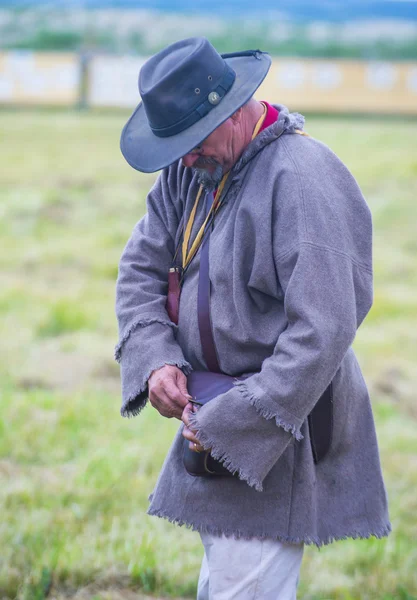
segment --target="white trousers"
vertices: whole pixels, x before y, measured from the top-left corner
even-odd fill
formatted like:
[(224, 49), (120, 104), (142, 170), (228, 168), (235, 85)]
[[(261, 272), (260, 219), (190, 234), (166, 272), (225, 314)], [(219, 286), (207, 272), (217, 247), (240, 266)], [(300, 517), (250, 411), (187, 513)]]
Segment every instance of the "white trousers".
[(296, 600), (296, 591), (304, 548), (304, 544), (286, 544), (278, 541), (253, 539), (249, 540), (221, 537), (205, 534), (200, 534), (205, 550), (198, 583), (197, 600)]

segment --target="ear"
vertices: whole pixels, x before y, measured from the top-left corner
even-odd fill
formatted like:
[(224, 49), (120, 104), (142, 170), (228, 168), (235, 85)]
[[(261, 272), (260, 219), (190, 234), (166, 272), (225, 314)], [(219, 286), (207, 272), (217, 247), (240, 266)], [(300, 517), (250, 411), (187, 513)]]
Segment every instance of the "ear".
[(241, 107), (230, 117), (235, 125), (239, 123), (241, 123), (240, 122), (242, 118), (243, 107)]

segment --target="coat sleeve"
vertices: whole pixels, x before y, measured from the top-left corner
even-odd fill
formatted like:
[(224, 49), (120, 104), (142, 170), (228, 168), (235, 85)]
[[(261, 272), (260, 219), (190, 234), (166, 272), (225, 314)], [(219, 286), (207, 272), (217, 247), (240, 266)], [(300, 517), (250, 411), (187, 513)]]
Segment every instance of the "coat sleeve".
[(115, 350), (115, 357), (121, 366), (122, 394), (122, 405), (121, 412), (123, 416), (137, 415), (145, 405), (147, 398), (147, 382), (152, 371), (167, 364), (179, 367), (187, 374), (191, 368), (175, 338), (176, 327), (169, 318), (165, 308), (167, 292), (167, 279), (175, 248), (175, 237), (181, 217), (181, 208), (172, 201), (163, 173), (158, 179), (147, 198), (147, 213), (136, 225), (121, 257), (116, 288), (116, 311), (119, 327), (119, 341)]
[[(303, 437), (301, 428), (315, 404), (331, 382), (354, 338), (358, 328), (372, 305), (372, 270), (369, 252), (362, 255), (362, 260), (353, 252), (346, 252), (348, 240), (363, 235), (357, 242), (362, 249), (371, 247), (371, 232), (370, 213), (364, 209), (363, 214), (370, 227), (361, 226), (364, 234), (349, 228), (349, 220), (343, 214), (342, 239), (326, 243), (320, 221), (334, 225), (338, 218), (336, 208), (326, 207), (326, 199), (315, 198), (310, 188), (310, 205), (317, 221), (308, 221), (309, 239), (295, 240), (295, 245), (280, 253), (277, 245), (274, 258), (278, 277), (283, 293), (283, 307), (288, 325), (279, 336), (273, 352), (263, 363), (260, 372), (243, 381), (236, 382), (234, 388), (210, 402), (193, 416), (193, 425), (202, 444), (231, 471), (238, 472), (240, 478), (261, 491), (263, 480), (290, 443), (298, 443)], [(347, 181), (357, 200), (363, 208), (363, 199), (351, 181)], [(336, 187), (331, 195), (331, 184), (327, 186), (334, 207), (339, 200)], [(292, 214), (295, 221), (298, 215)]]

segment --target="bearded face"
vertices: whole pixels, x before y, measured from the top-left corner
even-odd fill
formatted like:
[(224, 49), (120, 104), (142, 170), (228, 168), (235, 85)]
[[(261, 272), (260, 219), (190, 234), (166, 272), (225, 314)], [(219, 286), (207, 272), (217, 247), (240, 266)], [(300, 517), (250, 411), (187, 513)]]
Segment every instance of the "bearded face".
[(211, 157), (200, 156), (196, 162), (194, 163), (193, 170), (198, 176), (198, 182), (204, 187), (206, 191), (213, 191), (219, 184), (223, 176), (223, 167), (218, 161)]

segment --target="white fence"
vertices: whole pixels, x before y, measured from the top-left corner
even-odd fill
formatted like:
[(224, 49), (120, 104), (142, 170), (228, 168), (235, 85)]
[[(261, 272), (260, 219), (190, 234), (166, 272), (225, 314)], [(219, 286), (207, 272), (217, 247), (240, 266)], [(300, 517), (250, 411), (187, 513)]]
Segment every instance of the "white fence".
[(12, 104), (35, 104), (71, 105), (78, 102), (81, 79), (80, 59), (74, 54), (67, 54), (49, 53), (45, 54), (22, 51), (0, 53), (0, 102)]
[(132, 108), (138, 104), (140, 100), (138, 88), (138, 77), (139, 71), (146, 59), (128, 56), (122, 57), (100, 56), (96, 56), (89, 62), (88, 69), (87, 104), (91, 106), (104, 107), (121, 107)]
[[(342, 60), (288, 59), (274, 58), (269, 74), (256, 95), (260, 99), (287, 104), (292, 110), (326, 112), (388, 113), (417, 115), (417, 62), (373, 62)], [(133, 109), (140, 100), (137, 83), (139, 70), (146, 59), (141, 57), (96, 55), (87, 60), (75, 54), (37, 53), (16, 51), (0, 53), (0, 104), (23, 104), (74, 105), (81, 103), (93, 107), (116, 107)]]

